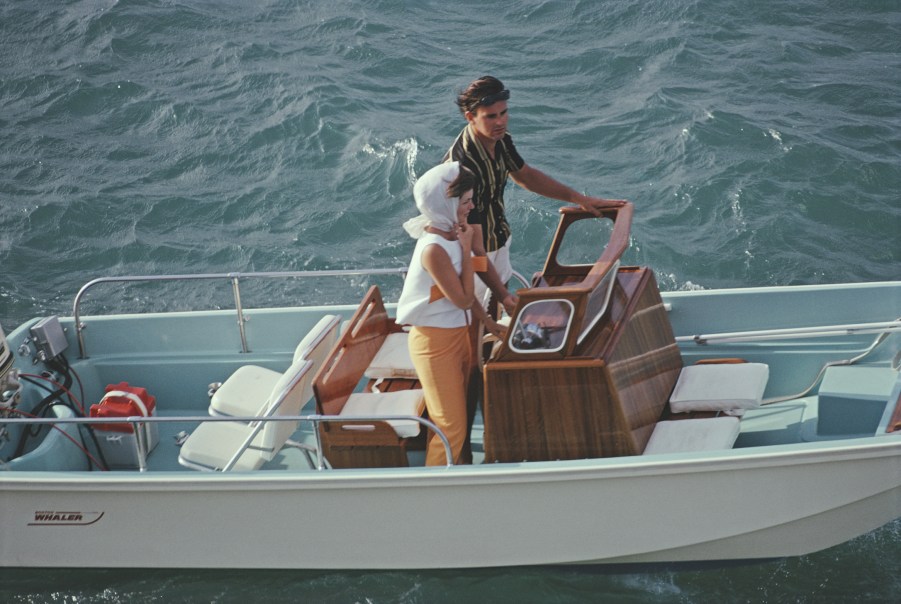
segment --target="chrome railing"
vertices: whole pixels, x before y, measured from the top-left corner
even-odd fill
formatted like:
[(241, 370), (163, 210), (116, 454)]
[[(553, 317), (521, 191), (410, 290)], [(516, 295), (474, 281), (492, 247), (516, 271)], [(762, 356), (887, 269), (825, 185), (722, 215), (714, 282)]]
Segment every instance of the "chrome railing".
[(525, 277), (522, 273), (519, 272), (514, 269), (512, 273), (511, 280), (515, 279), (517, 281), (522, 284), (522, 288), (528, 288), (532, 286), (531, 281)]
[(678, 336), (675, 339), (677, 343), (694, 343), (699, 345), (720, 344), (726, 344), (775, 340), (861, 335), (901, 332), (901, 318), (892, 321), (852, 324), (831, 325), (746, 331)]
[(98, 285), (108, 283), (175, 281), (202, 280), (227, 280), (231, 285), (237, 318), (238, 329), (243, 353), (249, 352), (245, 328), (247, 319), (244, 315), (239, 284), (240, 279), (333, 277), (389, 275), (404, 276), (408, 268), (362, 269), (307, 271), (259, 272), (244, 273), (238, 272), (207, 274), (186, 274), (174, 275), (106, 277), (95, 279), (83, 285), (76, 295), (73, 305), (73, 315), (79, 349), (79, 358), (87, 358), (84, 330), (88, 327), (81, 319), (81, 303), (87, 291)]
[[(145, 441), (146, 433), (144, 428), (145, 424), (164, 423), (183, 423), (190, 424), (208, 422), (261, 422), (280, 421), (311, 422), (314, 427), (316, 463), (310, 467), (318, 472), (328, 468), (318, 428), (321, 423), (352, 422), (414, 421), (435, 433), (443, 445), (446, 458), (446, 467), (453, 465), (451, 446), (446, 436), (433, 422), (418, 416), (396, 415), (327, 415), (313, 414), (305, 415), (265, 417), (249, 416), (171, 416), (93, 417), (47, 418), (15, 417), (0, 417), (0, 425), (13, 424), (42, 425), (69, 424), (129, 424), (132, 428), (139, 472), (147, 472), (148, 443)], [(238, 447), (221, 471), (229, 471), (249, 447)], [(313, 447), (308, 444), (301, 447)]]

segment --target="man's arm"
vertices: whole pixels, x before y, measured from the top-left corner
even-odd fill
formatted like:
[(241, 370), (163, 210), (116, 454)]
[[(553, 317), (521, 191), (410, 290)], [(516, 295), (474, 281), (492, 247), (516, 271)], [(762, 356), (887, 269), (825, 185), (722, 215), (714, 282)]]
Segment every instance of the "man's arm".
[(468, 225), (475, 231), (472, 244), (472, 251), (474, 255), (486, 257), (487, 262), (487, 267), (486, 271), (477, 273), (478, 276), (494, 294), (497, 299), (500, 300), (507, 313), (512, 315), (517, 302), (517, 297), (507, 289), (506, 285), (501, 279), (493, 264), (487, 258), (487, 254), (484, 246), (481, 225), (475, 224)]
[(620, 206), (626, 202), (622, 200), (612, 200), (588, 196), (582, 194), (552, 178), (540, 170), (525, 164), (520, 170), (510, 173), (510, 177), (520, 186), (530, 191), (543, 196), (577, 205), (597, 216), (602, 209)]

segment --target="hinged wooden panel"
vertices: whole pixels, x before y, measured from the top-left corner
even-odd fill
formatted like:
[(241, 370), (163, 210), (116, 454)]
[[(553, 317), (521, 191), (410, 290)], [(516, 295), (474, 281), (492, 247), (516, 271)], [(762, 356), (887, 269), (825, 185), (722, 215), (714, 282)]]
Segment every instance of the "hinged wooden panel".
[[(377, 286), (372, 286), (353, 315), (344, 332), (331, 351), (314, 379), (313, 386), (318, 413), (326, 415), (339, 415), (351, 394), (357, 389), (367, 368), (389, 334), (402, 329), (388, 315)], [(395, 467), (408, 465), (406, 450), (411, 442), (422, 449), (425, 437), (399, 438), (388, 422), (378, 421), (373, 422), (357, 421), (353, 422), (327, 422), (320, 424), (319, 429), (326, 456), (333, 468), (372, 467)], [(418, 380), (390, 380), (382, 391), (419, 387)]]

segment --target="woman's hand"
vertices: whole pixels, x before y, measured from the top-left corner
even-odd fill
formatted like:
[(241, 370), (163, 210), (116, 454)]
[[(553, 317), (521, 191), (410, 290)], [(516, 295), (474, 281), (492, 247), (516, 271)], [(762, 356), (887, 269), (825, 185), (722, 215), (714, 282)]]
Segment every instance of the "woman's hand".
[(458, 223), (454, 225), (455, 232), (463, 250), (465, 257), (467, 257), (471, 254), (472, 248), (472, 244), (475, 230), (465, 223)]

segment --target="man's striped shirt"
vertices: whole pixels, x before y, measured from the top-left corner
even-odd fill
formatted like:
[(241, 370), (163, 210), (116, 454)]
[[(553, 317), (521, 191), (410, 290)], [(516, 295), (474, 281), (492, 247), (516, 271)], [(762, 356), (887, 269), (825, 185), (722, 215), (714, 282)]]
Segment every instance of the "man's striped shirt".
[(509, 173), (518, 171), (526, 164), (518, 153), (509, 134), (505, 134), (504, 138), (496, 143), (493, 160), (473, 132), (471, 125), (467, 125), (461, 132), (442, 161), (457, 161), (476, 175), (476, 183), (473, 196), (474, 208), (467, 219), (470, 224), (481, 224), (486, 251), (494, 251), (503, 247), (510, 235), (510, 228), (505, 215), (505, 204), (503, 195)]

